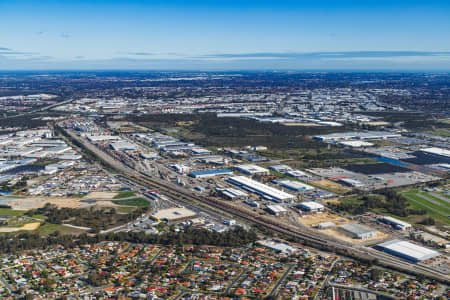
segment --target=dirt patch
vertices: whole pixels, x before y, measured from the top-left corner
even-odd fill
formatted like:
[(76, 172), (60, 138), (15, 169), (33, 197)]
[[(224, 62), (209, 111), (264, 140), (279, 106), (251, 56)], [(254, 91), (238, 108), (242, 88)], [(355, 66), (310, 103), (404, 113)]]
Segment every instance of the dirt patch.
[(367, 239), (355, 239), (344, 233), (337, 228), (335, 227), (336, 228), (332, 228), (320, 230), (320, 232), (333, 237), (334, 238), (347, 242), (354, 244), (360, 244), (364, 243), (364, 244), (372, 242), (377, 240), (381, 240), (385, 239), (389, 237), (389, 235), (378, 231), (375, 237)]
[(308, 182), (311, 183), (313, 185), (317, 186), (326, 190), (340, 194), (346, 193), (351, 191), (351, 189), (343, 186), (334, 182), (324, 179), (315, 181)]
[(30, 231), (35, 230), (39, 227), (41, 223), (37, 222), (33, 223), (24, 224), (21, 229), (22, 230), (26, 230)]
[(85, 208), (93, 206), (98, 208), (109, 207), (120, 207), (120, 205), (115, 204), (111, 201), (107, 200), (104, 200), (100, 201), (96, 201), (92, 203), (81, 203), (83, 204), (79, 207), (81, 208)]
[(75, 208), (80, 207), (81, 203), (79, 198), (59, 197), (52, 198), (46, 197), (30, 197), (28, 198), (16, 198), (9, 202), (9, 204), (13, 209), (18, 210), (26, 210), (35, 209), (43, 207), (48, 203), (56, 205), (59, 208), (67, 207), (70, 208)]
[(37, 222), (33, 223), (29, 223), (25, 224), (21, 227), (6, 227), (0, 228), (0, 232), (2, 233), (13, 232), (24, 230), (27, 231), (31, 231), (35, 230), (39, 227), (41, 223)]
[(0, 228), (0, 233), (2, 233), (15, 232), (20, 230), (20, 228), (16, 227), (2, 227), (4, 228)]
[(104, 199), (109, 200), (107, 199), (112, 199), (119, 193), (113, 192), (91, 192), (82, 199), (86, 200), (95, 199), (99, 199), (103, 200)]
[(346, 223), (350, 222), (350, 220), (345, 218), (338, 215), (327, 212), (321, 212), (317, 213), (303, 216), (298, 218), (298, 222), (303, 225), (308, 226), (314, 227), (321, 223), (328, 222), (332, 222), (338, 226)]
[(371, 242), (377, 240), (381, 240), (387, 238), (389, 235), (378, 231), (376, 236), (372, 238), (363, 240), (358, 239), (354, 239), (341, 231), (336, 227), (344, 224), (354, 222), (349, 219), (342, 217), (338, 215), (327, 212), (321, 212), (313, 214), (304, 216), (298, 218), (298, 222), (303, 225), (307, 226), (314, 227), (321, 223), (329, 222), (333, 222), (336, 226), (331, 228), (323, 229), (317, 229), (322, 233), (331, 237), (347, 242), (354, 244), (359, 244)]

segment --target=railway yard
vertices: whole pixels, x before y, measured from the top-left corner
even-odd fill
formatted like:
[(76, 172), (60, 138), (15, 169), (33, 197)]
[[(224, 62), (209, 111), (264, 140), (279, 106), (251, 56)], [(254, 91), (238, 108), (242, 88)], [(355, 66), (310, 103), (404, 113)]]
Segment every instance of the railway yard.
[[(191, 227), (221, 233), (239, 226), (246, 229), (257, 228), (283, 239), (286, 243), (316, 248), (326, 252), (376, 265), (386, 270), (394, 270), (405, 276), (423, 276), (446, 286), (449, 282), (449, 274), (446, 233), (448, 213), (448, 186), (434, 184), (443, 180), (445, 155), (433, 155), (420, 165), (410, 161), (429, 151), (419, 144), (407, 154), (380, 148), (367, 150), (370, 162), (324, 167), (298, 168), (290, 159), (266, 158), (263, 146), (241, 148), (198, 145), (180, 136), (170, 129), (157, 130), (128, 122), (113, 122), (101, 123), (88, 118), (78, 118), (57, 122), (50, 131), (52, 137), (42, 142), (37, 138), (26, 148), (32, 148), (14, 168), (7, 167), (5, 175), (17, 181), (27, 175), (27, 188), (11, 194), (4, 193), (1, 202), (20, 215), (10, 218), (6, 207), (2, 212), (8, 219), (2, 232), (45, 231), (48, 225), (39, 213), (52, 209), (86, 209), (107, 214), (109, 209), (132, 216), (134, 210), (140, 213), (135, 219), (117, 218), (99, 227), (87, 227), (67, 219), (58, 227), (63, 233), (78, 234), (95, 231), (105, 234), (127, 232), (154, 234), (173, 228), (178, 231)], [(385, 190), (389, 188), (399, 189), (395, 194), (405, 197), (413, 216), (407, 218), (390, 213), (387, 208), (354, 214), (345, 209), (346, 204), (354, 203), (353, 208), (367, 200), (376, 203), (387, 201), (393, 196)], [(389, 252), (378, 245), (397, 240), (408, 241), (419, 251), (431, 251), (432, 255), (415, 261), (406, 256), (403, 249)], [(244, 293), (251, 298), (256, 296), (260, 288), (246, 289), (238, 276), (230, 285), (216, 285), (217, 293), (232, 292), (236, 295)], [(425, 231), (423, 226), (418, 226), (424, 212), (438, 222), (426, 227), (428, 232), (434, 230), (432, 237), (441, 237), (439, 245), (412, 237)], [(341, 276), (317, 286), (314, 294), (342, 293), (344, 280)], [(284, 286), (283, 293), (289, 294), (289, 285), (283, 285), (284, 278), (294, 278), (294, 267), (275, 269), (283, 278), (268, 290), (262, 289), (263, 294), (269, 295)], [(86, 294), (101, 295), (108, 290), (89, 287)], [(180, 296), (199, 292), (184, 288)], [(363, 287), (365, 293), (372, 293), (370, 284)], [(53, 148), (55, 143), (62, 149), (60, 153)], [(334, 147), (342, 147), (333, 142), (325, 142)], [(383, 156), (384, 151), (397, 154)], [(160, 294), (167, 286), (160, 286)]]

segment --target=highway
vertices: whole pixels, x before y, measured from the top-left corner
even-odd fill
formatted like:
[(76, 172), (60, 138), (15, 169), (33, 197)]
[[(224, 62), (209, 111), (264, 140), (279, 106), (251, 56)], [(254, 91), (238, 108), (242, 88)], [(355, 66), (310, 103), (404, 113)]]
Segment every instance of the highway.
[(287, 224), (275, 218), (258, 214), (241, 206), (237, 206), (229, 202), (210, 197), (201, 196), (175, 184), (156, 178), (150, 177), (146, 174), (136, 171), (123, 163), (115, 159), (86, 140), (80, 137), (74, 131), (59, 128), (64, 132), (90, 152), (107, 164), (119, 171), (130, 181), (135, 182), (149, 189), (157, 189), (184, 205), (207, 207), (213, 211), (222, 211), (253, 224), (262, 226), (270, 230), (316, 246), (330, 250), (337, 249), (344, 250), (353, 256), (364, 259), (373, 260), (377, 260), (379, 264), (386, 267), (413, 274), (419, 274), (450, 285), (450, 277), (431, 268), (411, 263), (393, 256), (384, 253), (371, 248), (361, 246), (357, 246), (325, 236), (306, 227), (298, 227)]
[(25, 117), (23, 116), (34, 114), (34, 113), (46, 111), (52, 108), (69, 103), (75, 100), (76, 99), (69, 99), (60, 102), (43, 107), (29, 111), (19, 114), (11, 115), (3, 117), (2, 119), (7, 119), (21, 117)]

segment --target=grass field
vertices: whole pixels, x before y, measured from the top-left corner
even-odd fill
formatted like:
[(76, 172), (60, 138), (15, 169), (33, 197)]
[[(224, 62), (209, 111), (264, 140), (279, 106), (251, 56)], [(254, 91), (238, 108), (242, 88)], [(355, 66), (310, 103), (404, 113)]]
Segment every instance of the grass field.
[(442, 136), (449, 137), (450, 137), (450, 132), (443, 130), (432, 130), (434, 131), (429, 131), (429, 133)]
[(59, 225), (47, 223), (45, 223), (38, 228), (34, 231), (34, 232), (39, 234), (43, 236), (46, 236), (57, 231), (64, 235), (67, 234), (71, 234), (75, 235), (80, 234), (86, 232), (86, 231), (79, 229), (68, 227), (63, 225)]
[(120, 199), (127, 198), (135, 196), (135, 193), (131, 191), (123, 191), (125, 192), (121, 192), (116, 195), (115, 195), (113, 199)]
[(7, 208), (0, 208), (0, 216), (22, 216), (27, 211), (19, 210), (15, 210)]
[(417, 209), (422, 209), (426, 210), (428, 215), (438, 221), (445, 224), (450, 224), (450, 207), (449, 203), (430, 194), (425, 192), (419, 191), (415, 189), (402, 193), (402, 194), (408, 201), (411, 207)]
[(132, 206), (136, 206), (140, 207), (149, 206), (150, 204), (146, 199), (142, 198), (132, 198), (134, 199), (120, 200), (113, 200), (112, 202), (115, 204), (119, 205)]

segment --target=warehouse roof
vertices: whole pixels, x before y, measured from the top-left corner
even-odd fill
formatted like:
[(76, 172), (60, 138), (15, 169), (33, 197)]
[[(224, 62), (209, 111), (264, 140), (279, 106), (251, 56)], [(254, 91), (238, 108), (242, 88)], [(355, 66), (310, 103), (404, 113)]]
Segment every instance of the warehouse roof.
[(368, 227), (361, 225), (357, 223), (348, 223), (340, 226), (338, 227), (348, 232), (350, 232), (356, 235), (360, 235), (368, 233), (374, 232), (374, 230)]
[(283, 207), (279, 205), (270, 205), (266, 207), (268, 208), (268, 209), (275, 213), (286, 212), (288, 211)]
[(366, 147), (373, 146), (374, 144), (369, 142), (361, 141), (343, 141), (339, 143), (340, 145), (352, 147)]
[(322, 204), (315, 202), (311, 201), (307, 201), (299, 204), (300, 207), (303, 207), (307, 208), (311, 210), (317, 210), (324, 209), (324, 206)]
[(401, 220), (388, 216), (384, 216), (381, 218), (389, 222), (394, 224), (399, 225), (406, 227), (411, 227), (411, 224), (405, 222)]
[(228, 179), (228, 181), (232, 183), (243, 187), (247, 190), (253, 192), (262, 194), (278, 200), (292, 199), (294, 196), (274, 188), (251, 179), (244, 176), (236, 176)]
[(188, 174), (189, 176), (193, 176), (212, 175), (217, 175), (232, 174), (233, 172), (229, 169), (214, 169), (212, 170), (195, 171)]
[(279, 182), (282, 186), (292, 190), (301, 191), (299, 190), (306, 191), (312, 190), (315, 188), (311, 186), (300, 182), (289, 180), (283, 180)]
[(421, 261), (429, 259), (440, 255), (440, 253), (436, 251), (405, 241), (395, 239), (390, 241), (377, 245), (377, 247), (387, 250), (396, 256), (400, 256), (410, 260)]
[(257, 165), (251, 164), (247, 164), (243, 165), (240, 165), (235, 167), (239, 170), (250, 174), (263, 173), (269, 173), (269, 170), (265, 168), (261, 167)]
[(429, 147), (431, 148), (425, 148), (420, 150), (423, 152), (424, 152), (437, 155), (443, 156), (450, 157), (450, 150), (448, 150), (440, 148), (434, 147)]

